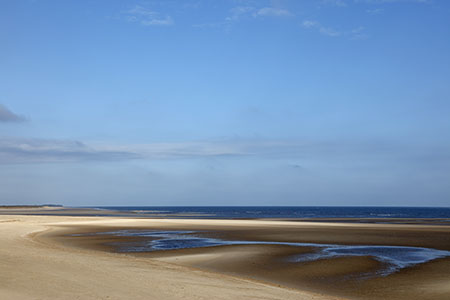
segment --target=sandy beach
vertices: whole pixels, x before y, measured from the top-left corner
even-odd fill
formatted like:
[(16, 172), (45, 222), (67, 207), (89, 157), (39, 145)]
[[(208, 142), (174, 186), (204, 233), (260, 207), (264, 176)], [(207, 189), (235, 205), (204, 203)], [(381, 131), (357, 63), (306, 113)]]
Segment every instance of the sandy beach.
[(0, 300), (346, 300), (450, 300), (450, 0), (169, 0), (165, 1), (75, 0), (0, 0), (0, 81)]
[(168, 230), (207, 230), (207, 235), (229, 239), (308, 242), (322, 243), (404, 245), (450, 250), (450, 226), (423, 225), (357, 224), (252, 220), (144, 219), (117, 217), (34, 216), (12, 215), (2, 215), (0, 219), (0, 299), (9, 299), (318, 299), (448, 299), (450, 292), (450, 258), (443, 258), (409, 268), (388, 276), (363, 281), (349, 280), (347, 275), (376, 270), (381, 267), (379, 262), (369, 257), (343, 257), (299, 264), (285, 262), (284, 258), (310, 249), (281, 245), (237, 245), (140, 253), (120, 253), (109, 243), (134, 239), (127, 237), (114, 237), (106, 235), (76, 236), (71, 235), (129, 229)]

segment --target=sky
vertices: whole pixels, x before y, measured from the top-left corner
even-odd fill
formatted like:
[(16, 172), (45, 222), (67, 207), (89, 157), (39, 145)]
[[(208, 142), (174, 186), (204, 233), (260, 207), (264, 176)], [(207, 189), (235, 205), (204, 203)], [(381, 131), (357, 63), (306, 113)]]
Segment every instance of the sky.
[(308, 0), (303, 1), (201, 0), (172, 1), (68, 0), (0, 0), (0, 204), (36, 204), (49, 203), (76, 206), (133, 205), (296, 205), (450, 206), (450, 2), (443, 0)]

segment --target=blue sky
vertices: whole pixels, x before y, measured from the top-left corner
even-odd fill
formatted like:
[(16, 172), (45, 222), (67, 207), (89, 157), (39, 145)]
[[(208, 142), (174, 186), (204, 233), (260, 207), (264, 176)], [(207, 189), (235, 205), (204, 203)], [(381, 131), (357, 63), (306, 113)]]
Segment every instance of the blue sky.
[(450, 2), (441, 0), (211, 1), (92, 1), (0, 0), (0, 204), (23, 203), (59, 203), (69, 205), (375, 205), (450, 206)]

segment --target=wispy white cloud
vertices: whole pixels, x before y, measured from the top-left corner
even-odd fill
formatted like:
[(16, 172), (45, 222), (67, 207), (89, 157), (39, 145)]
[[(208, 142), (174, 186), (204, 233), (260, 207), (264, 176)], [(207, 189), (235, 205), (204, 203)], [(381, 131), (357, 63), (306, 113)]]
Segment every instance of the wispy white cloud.
[(281, 8), (273, 7), (260, 7), (260, 8), (252, 6), (238, 6), (230, 9), (230, 16), (226, 17), (226, 21), (237, 21), (244, 17), (283, 17), (291, 16), (293, 15), (289, 10)]
[(220, 27), (224, 28), (228, 31), (237, 23), (242, 20), (250, 20), (252, 19), (269, 17), (278, 18), (293, 16), (293, 13), (286, 9), (275, 7), (260, 7), (256, 6), (254, 2), (244, 2), (243, 5), (237, 6), (230, 9), (228, 14), (223, 21), (195, 24), (192, 26), (199, 28), (211, 28)]
[(268, 7), (264, 7), (259, 9), (253, 14), (255, 17), (264, 17), (268, 16), (273, 17), (281, 17), (292, 16), (293, 14), (289, 11), (285, 9), (280, 8)]
[(16, 114), (10, 110), (6, 107), (1, 104), (0, 105), (0, 122), (21, 122), (26, 121), (26, 118), (22, 116)]
[(355, 4), (380, 4), (401, 3), (413, 3), (424, 4), (428, 4), (432, 2), (432, 0), (322, 0), (321, 3), (325, 5), (329, 5), (341, 7), (346, 7), (354, 3)]
[(200, 29), (209, 28), (220, 28), (224, 27), (229, 23), (225, 21), (221, 21), (223, 22), (211, 22), (205, 23), (193, 24), (192, 27), (197, 28), (202, 28)]
[(148, 26), (155, 25), (173, 25), (174, 23), (173, 19), (169, 16), (167, 16), (165, 18), (153, 19), (140, 22), (142, 23), (140, 24)]
[(346, 34), (350, 36), (351, 39), (364, 39), (368, 37), (368, 36), (365, 32), (365, 28), (362, 26), (355, 28), (350, 31), (347, 33)]
[(77, 161), (99, 161), (122, 160), (126, 159), (139, 158), (139, 154), (130, 151), (110, 150), (96, 149), (78, 141), (62, 140), (34, 139), (15, 138), (0, 138), (0, 164), (36, 163), (72, 162)]
[(285, 162), (290, 162), (296, 166), (302, 166), (301, 170), (338, 169), (352, 170), (364, 168), (377, 168), (381, 165), (388, 169), (405, 170), (416, 168), (423, 170), (440, 170), (447, 173), (450, 167), (450, 153), (448, 145), (423, 146), (389, 141), (335, 140), (321, 141), (293, 139), (285, 140), (239, 138), (203, 141), (138, 144), (127, 144), (85, 143), (77, 141), (13, 138), (0, 138), (0, 165), (50, 163), (72, 163), (117, 162), (135, 160), (159, 161), (190, 160), (203, 159), (216, 161), (220, 158), (229, 160), (234, 158), (251, 157), (257, 159)]
[(64, 140), (29, 138), (0, 138), (0, 164), (37, 163), (77, 162), (90, 161), (115, 161), (135, 159), (141, 159), (158, 160), (163, 159), (200, 158), (234, 156), (255, 155), (269, 154), (273, 152), (284, 152), (287, 148), (298, 147), (293, 143), (281, 141), (257, 140), (226, 140), (200, 141), (173, 143), (129, 144), (123, 145), (119, 144), (101, 143), (86, 143), (74, 140)]
[(381, 14), (384, 10), (381, 8), (376, 8), (372, 9), (368, 9), (365, 11), (369, 14), (376, 15)]
[(345, 7), (347, 6), (347, 2), (344, 0), (322, 0), (322, 4), (332, 5), (334, 6)]
[(260, 155), (273, 155), (296, 152), (304, 144), (297, 142), (269, 140), (233, 139), (171, 143), (129, 144), (124, 145), (105, 143), (87, 143), (71, 140), (55, 140), (31, 138), (0, 138), (0, 164), (81, 162), (88, 161), (115, 161), (137, 159), (159, 160), (164, 159), (189, 159), (215, 157), (249, 156)]
[(226, 21), (231, 22), (238, 21), (241, 17), (246, 16), (247, 16), (252, 13), (255, 9), (254, 7), (248, 6), (239, 6), (232, 8), (230, 11), (230, 15), (225, 18)]
[(332, 37), (340, 37), (344, 36), (349, 38), (352, 39), (362, 39), (367, 38), (367, 34), (365, 34), (365, 28), (362, 26), (360, 26), (351, 30), (344, 31), (335, 29), (331, 27), (324, 26), (320, 22), (311, 20), (304, 20), (302, 23), (302, 27), (306, 29), (313, 29), (320, 33), (321, 34)]
[(332, 37), (338, 37), (342, 35), (342, 32), (339, 31), (330, 27), (323, 26), (322, 24), (316, 21), (308, 20), (304, 20), (302, 24), (303, 27), (307, 29), (314, 29), (318, 31), (319, 33)]
[(118, 161), (136, 159), (158, 160), (173, 159), (190, 159), (220, 157), (256, 156), (261, 157), (296, 157), (303, 156), (313, 151), (324, 151), (324, 144), (307, 142), (296, 140), (245, 139), (226, 139), (203, 141), (139, 144), (86, 143), (72, 140), (55, 140), (31, 138), (0, 138), (0, 164), (41, 163), (81, 162), (98, 161)]
[(135, 7), (125, 12), (127, 21), (140, 23), (141, 25), (148, 26), (166, 26), (173, 25), (174, 21), (172, 17), (168, 15), (163, 16), (158, 12), (149, 9), (142, 6), (136, 5)]
[(355, 3), (359, 3), (376, 4), (401, 3), (411, 3), (428, 4), (432, 2), (432, 0), (354, 0)]

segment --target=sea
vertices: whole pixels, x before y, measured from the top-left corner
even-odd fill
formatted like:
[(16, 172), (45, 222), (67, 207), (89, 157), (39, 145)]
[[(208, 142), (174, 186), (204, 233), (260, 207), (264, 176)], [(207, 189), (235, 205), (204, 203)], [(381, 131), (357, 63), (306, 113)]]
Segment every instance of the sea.
[(360, 206), (358, 207), (348, 206), (250, 206), (102, 206), (94, 208), (101, 210), (114, 210), (124, 213), (128, 212), (155, 216), (181, 218), (230, 219), (242, 219), (265, 218), (285, 219), (297, 218), (301, 219), (314, 218), (392, 218), (418, 219), (427, 218), (440, 219), (446, 219), (450, 218), (450, 207), (376, 207)]

